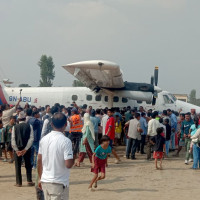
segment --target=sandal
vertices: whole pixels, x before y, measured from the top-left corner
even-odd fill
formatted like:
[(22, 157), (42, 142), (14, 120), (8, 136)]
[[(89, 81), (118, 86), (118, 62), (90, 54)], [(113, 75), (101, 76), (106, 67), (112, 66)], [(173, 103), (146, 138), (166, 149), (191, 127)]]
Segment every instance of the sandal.
[(22, 185), (20, 184), (16, 184), (13, 186), (18, 187), (22, 187)]
[(27, 185), (28, 186), (30, 187), (35, 186), (35, 183), (31, 182), (28, 182)]

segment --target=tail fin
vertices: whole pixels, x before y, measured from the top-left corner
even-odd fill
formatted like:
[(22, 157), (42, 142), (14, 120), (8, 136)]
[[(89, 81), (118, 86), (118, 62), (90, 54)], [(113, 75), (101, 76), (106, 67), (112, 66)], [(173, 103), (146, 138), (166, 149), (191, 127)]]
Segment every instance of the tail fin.
[(0, 105), (5, 104), (7, 104), (7, 101), (4, 94), (2, 86), (0, 84)]

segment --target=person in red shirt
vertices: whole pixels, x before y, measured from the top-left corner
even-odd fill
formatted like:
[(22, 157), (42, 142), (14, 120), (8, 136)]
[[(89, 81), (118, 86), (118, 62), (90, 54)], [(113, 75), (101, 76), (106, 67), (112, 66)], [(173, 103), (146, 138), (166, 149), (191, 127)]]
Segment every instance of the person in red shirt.
[(109, 144), (112, 149), (112, 153), (115, 157), (116, 158), (115, 163), (117, 164), (121, 162), (119, 157), (118, 156), (116, 152), (113, 148), (113, 141), (115, 138), (115, 120), (113, 116), (113, 112), (112, 109), (108, 109), (107, 114), (109, 117), (106, 124), (105, 131), (105, 135), (109, 136), (110, 140), (110, 144)]

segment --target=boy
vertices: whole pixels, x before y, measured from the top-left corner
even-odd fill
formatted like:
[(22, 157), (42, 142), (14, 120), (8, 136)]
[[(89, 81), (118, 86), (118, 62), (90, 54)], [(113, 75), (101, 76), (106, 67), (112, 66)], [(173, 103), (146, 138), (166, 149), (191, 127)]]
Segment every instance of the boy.
[(12, 129), (16, 122), (16, 117), (12, 116), (10, 117), (10, 121), (8, 125), (6, 126), (5, 131), (5, 140), (6, 148), (6, 152), (8, 152), (8, 155), (9, 153), (11, 159), (10, 159), (9, 163), (13, 163), (14, 159), (12, 146), (11, 143)]
[[(162, 135), (164, 130), (161, 126), (161, 128), (157, 128), (157, 135), (152, 138), (151, 139), (150, 141), (154, 147), (153, 146), (154, 150), (153, 157), (155, 160), (155, 164), (157, 171), (158, 169), (162, 170), (162, 164), (163, 156), (163, 152), (165, 152), (165, 139)], [(157, 162), (159, 158), (160, 160), (160, 168), (158, 167)]]
[[(105, 135), (101, 138), (100, 143), (100, 144), (95, 151), (92, 158), (92, 169), (91, 171), (95, 174), (90, 184), (88, 189), (91, 191), (94, 191), (92, 187), (93, 185), (94, 184), (95, 184), (94, 187), (97, 188), (97, 182), (101, 180), (105, 179), (105, 168), (107, 164), (107, 158), (108, 154), (112, 152), (111, 146), (109, 145), (110, 141), (110, 138), (107, 136)], [(101, 172), (101, 176), (98, 177), (98, 173)]]

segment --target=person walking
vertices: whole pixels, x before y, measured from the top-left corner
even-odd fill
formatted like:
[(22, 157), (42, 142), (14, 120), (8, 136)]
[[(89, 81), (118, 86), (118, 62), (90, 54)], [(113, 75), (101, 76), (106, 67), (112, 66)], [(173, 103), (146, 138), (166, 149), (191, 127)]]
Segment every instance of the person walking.
[(92, 162), (92, 156), (94, 152), (94, 142), (95, 138), (94, 127), (90, 119), (90, 117), (89, 113), (85, 113), (84, 116), (84, 125), (82, 131), (83, 135), (81, 139), (80, 150), (79, 156), (78, 160), (76, 164), (77, 167), (80, 167), (80, 163), (83, 162), (83, 161), (85, 157), (87, 152), (90, 162), (91, 164)]
[(62, 113), (55, 113), (52, 118), (52, 123), (53, 131), (52, 131), (41, 139), (39, 148), (38, 159), (38, 173), (40, 180), (38, 187), (42, 189), (44, 193), (45, 200), (69, 200), (69, 183), (70, 169), (74, 164), (72, 145), (71, 141), (63, 134), (67, 125), (67, 120), (66, 116)]
[(12, 147), (14, 150), (14, 156), (16, 175), (16, 187), (22, 187), (22, 177), (21, 170), (22, 158), (24, 158), (26, 171), (27, 179), (27, 184), (28, 186), (32, 186), (36, 185), (32, 182), (32, 174), (31, 155), (31, 147), (33, 143), (34, 139), (33, 129), (32, 126), (26, 123), (25, 124), (26, 117), (24, 111), (21, 111), (18, 116), (19, 124), (15, 125), (12, 130), (12, 137), (11, 141)]

